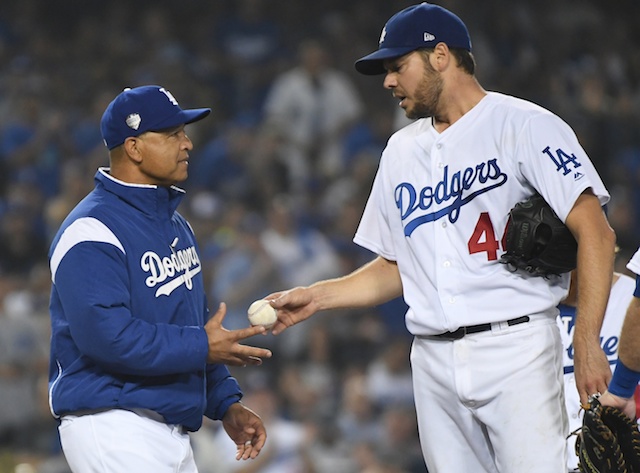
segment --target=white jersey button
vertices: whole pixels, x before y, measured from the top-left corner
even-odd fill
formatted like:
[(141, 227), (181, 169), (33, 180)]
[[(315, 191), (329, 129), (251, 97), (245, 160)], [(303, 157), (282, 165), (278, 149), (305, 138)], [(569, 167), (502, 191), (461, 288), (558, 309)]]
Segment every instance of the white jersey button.
[(450, 261), (445, 261), (443, 264), (443, 266), (447, 268), (450, 267), (451, 264)]
[(450, 297), (449, 299), (449, 303), (454, 304), (456, 302), (456, 298), (454, 297)]

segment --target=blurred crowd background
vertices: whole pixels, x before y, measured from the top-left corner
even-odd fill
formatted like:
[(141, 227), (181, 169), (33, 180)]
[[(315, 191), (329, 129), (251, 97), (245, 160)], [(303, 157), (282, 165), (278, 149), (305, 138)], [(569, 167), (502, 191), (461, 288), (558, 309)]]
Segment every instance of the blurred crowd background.
[[(226, 328), (245, 327), (248, 304), (272, 292), (347, 273), (374, 257), (351, 242), (383, 148), (390, 134), (407, 123), (390, 93), (382, 88), (382, 77), (359, 77), (352, 68), (354, 60), (376, 49), (383, 24), (393, 13), (415, 2), (368, 0), (318, 0), (311, 2), (278, 0), (82, 1), (2, 0), (0, 12), (0, 473), (67, 473), (47, 401), (49, 271), (46, 257), (50, 240), (67, 213), (92, 187), (96, 167), (108, 165), (108, 154), (100, 138), (99, 121), (106, 104), (125, 87), (156, 83), (170, 90), (183, 107), (212, 107), (212, 116), (187, 128), (195, 146), (181, 212), (190, 220), (198, 236), (211, 307), (227, 302)], [(411, 340), (404, 326), (402, 299), (371, 310), (324, 313), (277, 336), (260, 336), (249, 343), (273, 348), (274, 357), (257, 368), (232, 369), (246, 391), (245, 402), (264, 418), (270, 433), (267, 447), (257, 461), (239, 463), (218, 422), (207, 422), (192, 438), (201, 473), (249, 472), (268, 473), (417, 473), (426, 471), (419, 451), (408, 357)], [(640, 231), (640, 28), (640, 2), (629, 0), (610, 3), (593, 0), (443, 0), (439, 3), (457, 13), (469, 27), (478, 64), (477, 74), (484, 87), (529, 99), (559, 114), (573, 127), (612, 193), (608, 214), (620, 242), (619, 271), (638, 246)]]

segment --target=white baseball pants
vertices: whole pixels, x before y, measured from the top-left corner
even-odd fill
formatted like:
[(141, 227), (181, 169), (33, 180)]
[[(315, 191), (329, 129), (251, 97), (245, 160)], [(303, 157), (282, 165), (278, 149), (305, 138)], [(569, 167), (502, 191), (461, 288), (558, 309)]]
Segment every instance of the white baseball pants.
[(131, 411), (120, 409), (114, 409), (91, 414), (63, 416), (59, 428), (63, 452), (73, 473), (121, 473), (126, 472), (149, 473), (197, 473), (189, 436), (180, 426), (166, 424), (159, 420), (157, 414), (142, 410)]
[(411, 355), (416, 405), (422, 449), (429, 471), (441, 473), (537, 473), (541, 472), (556, 473), (566, 472), (566, 436), (568, 432), (568, 422), (564, 402), (562, 363), (562, 345), (559, 330), (553, 316), (532, 316), (530, 322), (517, 325), (495, 324), (491, 331), (468, 335), (459, 340), (448, 341), (414, 338)]

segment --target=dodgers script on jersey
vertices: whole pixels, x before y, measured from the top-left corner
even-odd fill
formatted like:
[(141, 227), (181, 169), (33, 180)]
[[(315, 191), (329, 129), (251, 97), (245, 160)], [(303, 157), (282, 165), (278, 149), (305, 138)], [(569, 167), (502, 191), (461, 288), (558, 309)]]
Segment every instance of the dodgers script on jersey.
[[(619, 338), (627, 308), (633, 296), (635, 282), (632, 277), (620, 274), (617, 281), (613, 284), (601, 330), (600, 340), (613, 372), (618, 356), (618, 346)], [(560, 314), (557, 320), (563, 339), (564, 353), (563, 357), (565, 393), (565, 400), (569, 422), (569, 431), (573, 432), (582, 425), (583, 410), (581, 406), (578, 392), (575, 385), (573, 353), (573, 336), (576, 313), (575, 307), (560, 304)], [(572, 470), (577, 468), (578, 460), (574, 448), (576, 437), (572, 436), (567, 439), (568, 457), (568, 468)]]
[(421, 119), (394, 133), (383, 153), (371, 193), (355, 236), (354, 242), (389, 260), (396, 261), (402, 278), (404, 298), (409, 307), (405, 321), (410, 332), (417, 335), (428, 335), (457, 330), (460, 326), (502, 321), (524, 315), (541, 314), (555, 316), (557, 303), (565, 296), (568, 285), (568, 274), (551, 282), (542, 278), (509, 272), (498, 260), (504, 249), (503, 241), (509, 210), (518, 202), (539, 191), (564, 222), (576, 199), (589, 187), (604, 205), (610, 196), (570, 127), (556, 115), (534, 104), (492, 91), (471, 110), (440, 134), (435, 130), (430, 119)]

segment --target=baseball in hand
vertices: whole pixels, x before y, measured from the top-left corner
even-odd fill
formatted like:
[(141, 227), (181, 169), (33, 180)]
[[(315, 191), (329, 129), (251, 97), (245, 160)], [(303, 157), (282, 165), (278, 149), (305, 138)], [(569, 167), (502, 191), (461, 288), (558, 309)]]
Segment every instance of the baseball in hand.
[(267, 300), (257, 300), (250, 305), (248, 311), (248, 317), (250, 324), (254, 326), (261, 325), (268, 329), (272, 327), (277, 320), (277, 311), (271, 306)]

